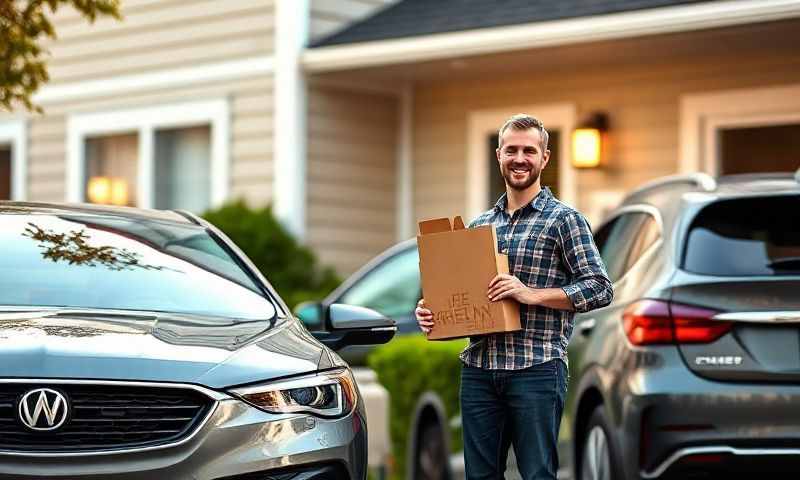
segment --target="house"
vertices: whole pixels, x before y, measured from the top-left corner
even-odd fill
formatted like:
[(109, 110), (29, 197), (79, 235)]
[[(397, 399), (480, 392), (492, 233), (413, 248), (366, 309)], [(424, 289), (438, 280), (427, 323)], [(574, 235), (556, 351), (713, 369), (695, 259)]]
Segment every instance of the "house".
[[(522, 111), (541, 117), (551, 134), (552, 160), (542, 179), (563, 200), (580, 208), (595, 222), (629, 189), (658, 176), (687, 172), (734, 173), (798, 169), (800, 119), (800, 1), (794, 0), (436, 0), (198, 0), (188, 5), (167, 0), (124, 1), (124, 21), (101, 20), (90, 28), (73, 12), (59, 13), (56, 24), (59, 40), (52, 43), (51, 82), (35, 97), (47, 111), (43, 116), (15, 112), (0, 119), (0, 196), (43, 201), (114, 201), (147, 207), (201, 210), (239, 196), (256, 205), (271, 203), (285, 225), (345, 275), (385, 247), (416, 234), (416, 220), (460, 214), (470, 218), (491, 205), (501, 189), (493, 154), (498, 126), (509, 116)], [(579, 168), (572, 137), (577, 128), (604, 124), (599, 167)]]

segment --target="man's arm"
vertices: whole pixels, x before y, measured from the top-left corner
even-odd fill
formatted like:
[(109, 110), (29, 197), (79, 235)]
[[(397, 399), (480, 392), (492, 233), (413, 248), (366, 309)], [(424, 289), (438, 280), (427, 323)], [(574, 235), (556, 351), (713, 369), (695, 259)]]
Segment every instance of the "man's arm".
[(612, 284), (607, 275), (600, 256), (594, 243), (589, 225), (578, 212), (569, 214), (558, 228), (558, 232), (561, 243), (562, 259), (574, 280), (572, 284), (559, 288), (532, 288), (525, 285), (517, 278), (508, 274), (499, 274), (489, 284), (488, 295), (489, 301), (497, 301), (506, 298), (512, 298), (523, 304), (538, 305), (554, 309), (583, 312), (589, 311), (609, 304), (613, 296)]
[(499, 274), (489, 284), (488, 295), (489, 301), (496, 301), (506, 298), (512, 298), (523, 304), (532, 305), (538, 305), (554, 309), (574, 311), (573, 303), (562, 288), (534, 288), (526, 286), (517, 278), (508, 274)]
[(562, 258), (573, 277), (573, 283), (562, 288), (575, 310), (579, 312), (587, 312), (607, 305), (613, 300), (613, 288), (593, 239), (590, 228), (584, 217), (577, 212), (573, 212), (566, 216), (558, 230), (562, 246)]

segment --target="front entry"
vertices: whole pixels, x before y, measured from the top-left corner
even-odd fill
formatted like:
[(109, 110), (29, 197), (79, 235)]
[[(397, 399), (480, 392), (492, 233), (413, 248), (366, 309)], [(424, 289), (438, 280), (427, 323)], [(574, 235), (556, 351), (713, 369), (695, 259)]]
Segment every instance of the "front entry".
[(719, 139), (720, 173), (725, 174), (757, 173), (768, 172), (794, 172), (800, 168), (800, 157), (797, 152), (800, 152), (800, 123), (741, 128), (723, 128), (718, 131)]

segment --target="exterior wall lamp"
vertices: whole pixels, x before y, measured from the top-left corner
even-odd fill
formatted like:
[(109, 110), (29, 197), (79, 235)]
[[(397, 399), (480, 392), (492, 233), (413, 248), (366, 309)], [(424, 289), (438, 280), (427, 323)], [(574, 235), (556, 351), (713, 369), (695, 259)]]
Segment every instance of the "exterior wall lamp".
[(603, 153), (605, 149), (606, 137), (608, 129), (608, 118), (606, 114), (601, 112), (595, 112), (589, 116), (586, 121), (582, 123), (572, 132), (572, 163), (575, 168), (596, 168), (602, 165), (605, 159)]

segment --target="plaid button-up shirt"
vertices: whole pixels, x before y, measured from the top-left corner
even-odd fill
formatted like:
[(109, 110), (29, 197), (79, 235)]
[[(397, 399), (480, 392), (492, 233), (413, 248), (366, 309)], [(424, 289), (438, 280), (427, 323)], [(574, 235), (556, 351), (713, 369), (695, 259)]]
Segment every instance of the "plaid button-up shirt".
[[(470, 227), (492, 224), (496, 227), (499, 253), (508, 254), (509, 272), (531, 288), (562, 288), (571, 301), (576, 312), (585, 312), (610, 304), (613, 294), (612, 286), (594, 242), (588, 223), (579, 212), (555, 199), (545, 186), (532, 202), (517, 210), (510, 216), (506, 211), (506, 194), (502, 196), (491, 210), (487, 211), (471, 222)], [(470, 344), (461, 354), (460, 359), (467, 365), (480, 368), (513, 370), (525, 368), (557, 358), (567, 359), (567, 345), (573, 329), (574, 312), (538, 306), (520, 304), (521, 332), (491, 334), (472, 338)]]

